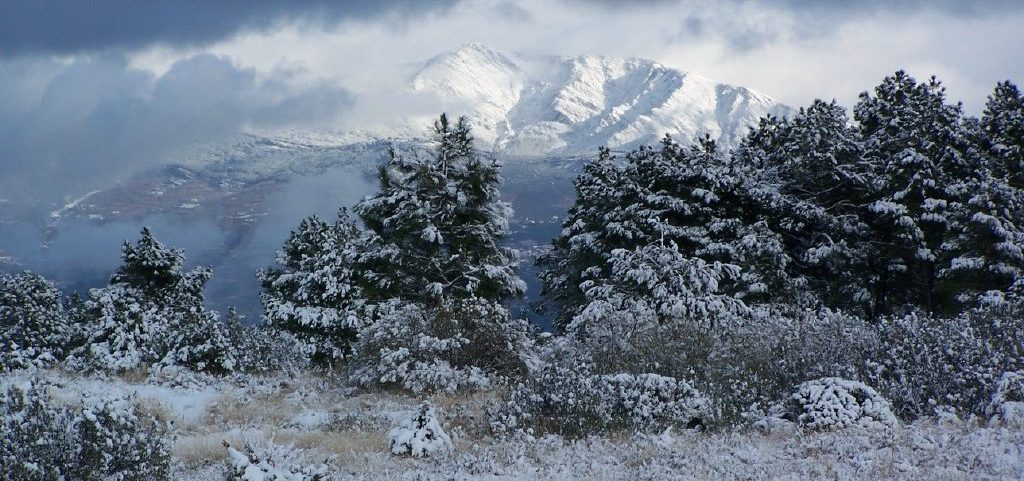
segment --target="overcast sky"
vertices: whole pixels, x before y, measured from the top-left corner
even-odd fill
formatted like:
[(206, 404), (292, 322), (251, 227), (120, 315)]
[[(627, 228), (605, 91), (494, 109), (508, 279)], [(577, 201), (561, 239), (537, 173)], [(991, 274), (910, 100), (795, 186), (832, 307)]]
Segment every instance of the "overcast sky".
[(391, 115), (406, 107), (401, 92), (411, 65), (470, 41), (513, 52), (574, 55), (589, 54), (648, 58), (704, 76), (758, 90), (796, 107), (817, 98), (836, 98), (845, 105), (900, 67), (922, 80), (933, 74), (945, 82), (951, 98), (963, 100), (969, 113), (979, 113), (995, 82), (1007, 79), (1024, 84), (1024, 1), (848, 1), (782, 0), (709, 2), (580, 0), (510, 2), (495, 0), (438, 1), (214, 0), (119, 0), (102, 2), (5, 0), (0, 8), (0, 198), (38, 194), (47, 185), (55, 193), (80, 192), (114, 179), (173, 159), (187, 145), (226, 138), (247, 129), (347, 127)]

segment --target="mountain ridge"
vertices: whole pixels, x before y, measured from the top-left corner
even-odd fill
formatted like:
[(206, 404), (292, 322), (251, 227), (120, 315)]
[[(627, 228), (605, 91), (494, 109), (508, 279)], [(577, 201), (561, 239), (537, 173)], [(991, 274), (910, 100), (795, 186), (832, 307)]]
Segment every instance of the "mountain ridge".
[(477, 43), (469, 43), (454, 51), (441, 54), (427, 61), (411, 80), (412, 89), (417, 92), (434, 94), (456, 105), (470, 105), (468, 113), (475, 135), (491, 151), (515, 155), (571, 155), (594, 151), (599, 147), (628, 148), (657, 141), (667, 133), (687, 142), (707, 133), (727, 147), (734, 146), (750, 127), (765, 115), (787, 116), (791, 109), (767, 95), (746, 88), (721, 83), (647, 59), (594, 56), (566, 56), (506, 54)]

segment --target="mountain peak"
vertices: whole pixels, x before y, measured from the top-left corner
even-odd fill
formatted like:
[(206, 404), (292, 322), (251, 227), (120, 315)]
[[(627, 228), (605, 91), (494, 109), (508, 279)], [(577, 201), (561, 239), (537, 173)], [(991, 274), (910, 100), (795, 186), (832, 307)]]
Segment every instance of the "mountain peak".
[(503, 94), (489, 87), (516, 88), (520, 79), (524, 76), (515, 62), (507, 56), (478, 43), (467, 43), (458, 49), (433, 57), (414, 77), (412, 83), (413, 89), (418, 91), (433, 90), (463, 98), (471, 98), (476, 97), (480, 100), (495, 102), (500, 102), (505, 99), (494, 97)]
[(507, 54), (478, 43), (466, 43), (456, 50), (431, 58), (413, 78), (411, 84), (414, 91), (433, 93), (450, 102), (453, 108), (467, 108), (476, 138), (496, 150), (511, 154), (536, 155), (592, 153), (600, 146), (627, 148), (640, 144), (656, 142), (667, 133), (686, 141), (708, 133), (728, 148), (765, 114), (785, 115), (789, 109), (768, 96), (744, 88), (723, 84), (645, 59), (596, 56), (563, 56)]

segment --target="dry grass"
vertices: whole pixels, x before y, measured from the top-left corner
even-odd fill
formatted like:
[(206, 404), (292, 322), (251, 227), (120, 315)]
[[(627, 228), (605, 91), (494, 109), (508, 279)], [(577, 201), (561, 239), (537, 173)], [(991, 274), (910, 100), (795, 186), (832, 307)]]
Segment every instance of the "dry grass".
[(267, 395), (255, 395), (242, 397), (237, 395), (226, 395), (210, 405), (205, 414), (205, 426), (229, 426), (243, 428), (258, 426), (280, 426), (297, 414), (297, 408), (286, 401), (284, 391)]

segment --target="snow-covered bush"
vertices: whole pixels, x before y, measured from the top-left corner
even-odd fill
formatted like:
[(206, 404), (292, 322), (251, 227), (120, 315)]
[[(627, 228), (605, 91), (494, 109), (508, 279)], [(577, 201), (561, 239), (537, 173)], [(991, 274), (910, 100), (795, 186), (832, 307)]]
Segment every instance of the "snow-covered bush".
[(3, 435), (0, 439), (0, 469), (10, 481), (45, 479), (58, 479), (62, 476), (68, 476), (77, 469), (67, 455), (76, 448), (72, 444), (76, 419), (72, 411), (53, 407), (43, 385), (32, 384), (25, 387), (12, 386), (0, 393), (0, 427)]
[(986, 410), (986, 414), (995, 422), (1005, 425), (1024, 427), (1024, 371), (1005, 372), (999, 380), (991, 400)]
[(657, 243), (632, 250), (620, 249), (613, 251), (609, 260), (611, 275), (603, 283), (585, 282), (583, 286), (588, 302), (566, 327), (566, 331), (594, 361), (595, 369), (601, 372), (658, 372), (678, 376), (695, 365), (703, 364), (709, 351), (712, 331), (746, 313), (748, 309), (740, 300), (719, 290), (719, 284), (739, 275), (739, 267), (684, 256), (674, 244)]
[(793, 306), (758, 306), (749, 317), (740, 322), (723, 326), (714, 332), (712, 350), (705, 364), (693, 367), (701, 386), (712, 399), (717, 422), (727, 424), (737, 423), (748, 414), (762, 415), (774, 403), (790, 394), (792, 387), (806, 380), (827, 377), (857, 378), (861, 368), (875, 349), (877, 341), (872, 327), (860, 318), (825, 309), (803, 309)]
[(971, 311), (946, 319), (914, 315), (883, 319), (876, 325), (880, 343), (866, 363), (863, 378), (892, 400), (895, 412), (902, 417), (910, 418), (930, 415), (939, 406), (950, 406), (963, 413), (984, 415), (999, 378), (1006, 372), (1024, 370), (1024, 320), (1016, 310), (1006, 311)]
[(158, 367), (174, 366), (185, 367), (194, 371), (218, 374), (229, 373), (239, 369), (238, 359), (240, 346), (232, 343), (226, 326), (219, 319), (216, 313), (207, 311), (181, 313), (176, 316), (171, 325), (169, 350), (157, 364)]
[(243, 318), (232, 309), (228, 313), (225, 323), (229, 343), (236, 348), (236, 371), (251, 374), (278, 372), (296, 372), (309, 366), (309, 356), (300, 343), (291, 333), (265, 325), (247, 326), (242, 322)]
[(67, 360), (69, 367), (76, 369), (95, 369), (109, 371), (124, 371), (147, 367), (163, 358), (169, 347), (170, 326), (166, 323), (167, 317), (161, 308), (145, 301), (140, 291), (126, 286), (112, 285), (105, 288), (92, 290), (87, 306), (89, 311), (88, 334), (85, 344), (74, 350)]
[(306, 464), (302, 459), (302, 451), (291, 446), (279, 445), (270, 442), (263, 444), (254, 444), (247, 442), (242, 449), (238, 450), (224, 442), (228, 455), (226, 462), (226, 470), (225, 481), (325, 481), (329, 479), (328, 468), (324, 463), (312, 464)]
[(784, 416), (804, 427), (817, 430), (835, 430), (854, 426), (867, 427), (892, 426), (898, 422), (887, 401), (872, 388), (860, 382), (834, 377), (828, 377), (804, 382), (799, 385), (786, 404)]
[(492, 430), (498, 434), (509, 434), (520, 430), (535, 434), (555, 433), (567, 436), (578, 437), (602, 430), (610, 415), (608, 403), (604, 401), (605, 394), (598, 390), (595, 377), (586, 365), (578, 363), (551, 363), (531, 375), (529, 379), (510, 388), (501, 406), (490, 413)]
[(653, 374), (593, 374), (588, 364), (572, 361), (551, 363), (527, 380), (511, 388), (505, 399), (503, 407), (492, 411), (492, 428), (496, 433), (504, 434), (522, 430), (533, 434), (554, 433), (574, 437), (610, 431), (659, 432), (670, 426), (693, 427), (703, 425), (710, 414), (708, 399), (688, 382), (675, 378)]
[(57, 287), (43, 277), (27, 272), (12, 276), (0, 274), (0, 372), (20, 368), (48, 366), (63, 359), (72, 337), (72, 331), (61, 294)]
[(388, 446), (393, 455), (406, 455), (414, 457), (424, 457), (449, 452), (452, 448), (452, 443), (450, 438), (444, 431), (430, 402), (424, 402), (418, 409), (415, 415), (398, 426), (388, 432)]
[[(88, 468), (84, 470), (89, 473), (80, 479), (127, 480), (154, 480), (167, 478), (170, 455), (170, 445), (166, 439), (166, 429), (158, 419), (138, 411), (135, 400), (130, 397), (94, 400), (87, 399), (78, 428), (80, 435), (79, 445), (81, 458)], [(108, 473), (101, 477), (97, 473)]]
[(217, 314), (198, 306), (181, 309), (154, 304), (140, 297), (140, 291), (126, 286), (110, 286), (102, 289), (93, 290), (92, 297), (88, 304), (94, 316), (86, 343), (72, 352), (68, 362), (70, 367), (114, 371), (123, 371), (148, 367), (152, 365), (184, 367), (198, 372), (227, 373), (234, 371), (237, 363), (238, 347), (231, 344), (225, 325), (219, 321)]
[(703, 394), (686, 381), (655, 374), (615, 374), (599, 376), (598, 381), (599, 389), (607, 391), (612, 400), (611, 421), (613, 426), (620, 422), (625, 429), (649, 432), (660, 431), (670, 426), (683, 425), (693, 427), (704, 424), (704, 420), (709, 414), (709, 401)]
[(169, 445), (165, 438), (166, 430), (157, 419), (138, 411), (132, 398), (105, 399), (85, 399), (83, 407), (60, 405), (48, 396), (46, 384), (32, 382), (25, 386), (11, 386), (0, 394), (0, 470), (8, 481), (25, 481), (70, 479), (86, 481), (156, 481), (169, 479)]
[(428, 391), (454, 392), (458, 390), (486, 388), (499, 378), (522, 376), (525, 372), (524, 356), (528, 355), (532, 345), (527, 321), (510, 318), (508, 311), (498, 303), (479, 299), (462, 301), (446, 300), (437, 308), (427, 308), (419, 304), (388, 303), (378, 306), (377, 318), (360, 332), (352, 367), (352, 378), (361, 385), (394, 385), (418, 393)]

